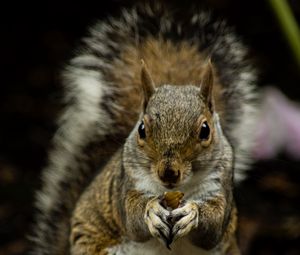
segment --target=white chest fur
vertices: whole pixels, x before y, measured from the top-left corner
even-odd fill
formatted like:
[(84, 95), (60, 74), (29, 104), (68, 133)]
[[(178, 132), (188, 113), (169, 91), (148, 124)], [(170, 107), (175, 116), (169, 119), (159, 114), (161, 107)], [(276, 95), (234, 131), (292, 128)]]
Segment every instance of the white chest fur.
[(165, 246), (155, 239), (154, 238), (144, 243), (140, 243), (131, 241), (125, 242), (119, 245), (112, 247), (107, 250), (109, 255), (218, 255), (217, 251), (206, 251), (200, 248), (193, 245), (185, 238), (179, 239), (175, 243), (171, 245), (171, 250), (168, 250)]

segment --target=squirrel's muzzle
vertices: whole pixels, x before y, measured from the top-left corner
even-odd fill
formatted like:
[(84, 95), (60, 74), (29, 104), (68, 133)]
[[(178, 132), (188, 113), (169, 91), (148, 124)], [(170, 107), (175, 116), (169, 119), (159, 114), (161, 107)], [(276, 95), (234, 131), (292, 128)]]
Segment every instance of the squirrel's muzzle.
[(163, 169), (164, 170), (159, 171), (159, 177), (161, 180), (163, 182), (167, 184), (176, 184), (180, 179), (180, 172), (179, 170), (175, 170), (168, 166)]

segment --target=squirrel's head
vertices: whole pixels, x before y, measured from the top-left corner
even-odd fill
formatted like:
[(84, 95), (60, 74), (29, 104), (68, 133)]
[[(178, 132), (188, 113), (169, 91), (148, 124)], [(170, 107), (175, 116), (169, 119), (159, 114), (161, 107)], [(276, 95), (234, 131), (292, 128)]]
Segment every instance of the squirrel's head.
[[(137, 141), (139, 153), (143, 158), (147, 158), (151, 162), (150, 171), (162, 185), (168, 188), (173, 188), (188, 180), (193, 175), (193, 171), (203, 171), (206, 169), (201, 169), (201, 162), (209, 162), (213, 153), (214, 147), (216, 140), (214, 118), (214, 104), (212, 91), (213, 87), (213, 71), (211, 62), (209, 61), (199, 79), (199, 84), (181, 86), (165, 85), (155, 88), (154, 83), (143, 61), (142, 60), (141, 78), (144, 97), (143, 106), (143, 114), (135, 133)], [(200, 164), (196, 163), (201, 160)]]

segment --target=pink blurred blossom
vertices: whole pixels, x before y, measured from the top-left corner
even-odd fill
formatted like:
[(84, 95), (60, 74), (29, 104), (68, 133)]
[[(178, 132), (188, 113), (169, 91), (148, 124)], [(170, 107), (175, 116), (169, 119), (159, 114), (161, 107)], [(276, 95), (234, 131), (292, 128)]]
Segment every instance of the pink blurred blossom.
[(290, 100), (281, 92), (275, 88), (269, 87), (263, 91), (262, 103), (260, 109), (259, 118), (256, 131), (256, 146), (254, 150), (254, 155), (256, 159), (269, 159), (275, 157), (280, 152), (285, 152), (292, 157), (296, 159), (300, 159), (300, 105)]

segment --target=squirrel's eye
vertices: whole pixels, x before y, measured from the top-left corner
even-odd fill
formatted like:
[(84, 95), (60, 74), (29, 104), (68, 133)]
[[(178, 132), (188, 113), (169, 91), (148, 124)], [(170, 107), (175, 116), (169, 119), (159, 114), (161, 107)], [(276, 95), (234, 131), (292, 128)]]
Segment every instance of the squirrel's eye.
[(203, 121), (201, 128), (199, 136), (200, 140), (208, 140), (209, 138), (210, 133), (210, 129), (206, 120), (204, 123)]
[(145, 126), (143, 121), (142, 121), (138, 128), (138, 132), (139, 132), (140, 139), (145, 139), (146, 137)]

